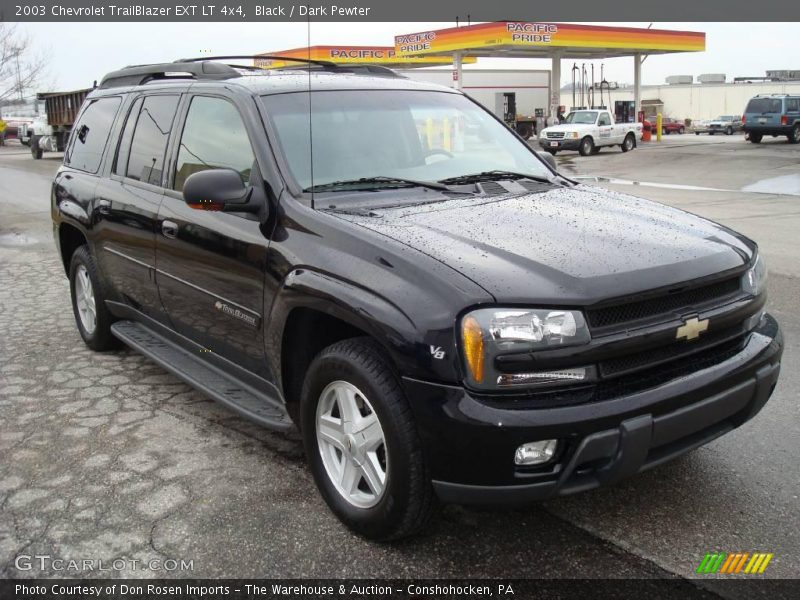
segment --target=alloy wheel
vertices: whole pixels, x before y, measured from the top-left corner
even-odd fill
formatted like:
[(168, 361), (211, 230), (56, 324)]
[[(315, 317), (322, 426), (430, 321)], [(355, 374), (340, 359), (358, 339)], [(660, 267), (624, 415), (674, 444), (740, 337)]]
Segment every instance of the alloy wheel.
[(75, 274), (75, 300), (80, 320), (83, 327), (87, 334), (91, 335), (95, 330), (97, 321), (96, 302), (92, 283), (87, 270), (85, 266), (81, 264), (77, 268)]
[(385, 490), (388, 471), (388, 459), (384, 433), (377, 415), (367, 398), (357, 387), (345, 381), (334, 381), (326, 386), (320, 396), (316, 413), (316, 430), (317, 444), (327, 476), (340, 495), (354, 507), (365, 509), (378, 504)]

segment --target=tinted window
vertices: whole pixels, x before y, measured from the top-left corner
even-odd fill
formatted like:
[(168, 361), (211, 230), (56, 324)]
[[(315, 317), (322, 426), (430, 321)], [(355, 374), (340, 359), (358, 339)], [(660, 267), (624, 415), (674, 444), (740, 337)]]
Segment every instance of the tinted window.
[(142, 106), (143, 98), (139, 97), (134, 103), (129, 113), (121, 138), (118, 151), (113, 170), (114, 173), (124, 176), (127, 166), (131, 143), (132, 138), (137, 119)]
[(746, 113), (781, 113), (781, 99), (761, 98), (754, 98), (749, 101), (746, 109)]
[(244, 124), (237, 110), (233, 104), (224, 99), (207, 97), (195, 97), (191, 103), (182, 135), (175, 174), (174, 189), (181, 191), (186, 180), (191, 174), (204, 170), (216, 168), (228, 168), (237, 171), (245, 182), (249, 180), (252, 167), (255, 159)]
[(86, 108), (75, 125), (72, 134), (73, 138), (71, 147), (65, 163), (74, 168), (92, 173), (97, 173), (114, 119), (121, 102), (120, 97), (109, 97), (92, 101)]
[(786, 99), (786, 108), (787, 112), (794, 112), (800, 110), (800, 99), (795, 98), (791, 99)]
[(179, 97), (175, 96), (150, 96), (145, 98), (138, 116), (124, 175), (129, 178), (156, 185), (161, 185), (165, 151), (173, 119), (175, 115)]

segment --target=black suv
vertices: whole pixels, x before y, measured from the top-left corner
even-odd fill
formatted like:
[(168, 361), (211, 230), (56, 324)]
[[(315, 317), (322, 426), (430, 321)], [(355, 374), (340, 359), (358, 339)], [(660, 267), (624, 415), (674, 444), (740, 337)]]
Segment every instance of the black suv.
[(783, 344), (777, 323), (764, 311), (766, 267), (753, 242), (727, 228), (669, 207), (569, 181), (484, 108), (456, 90), (407, 80), (394, 74), (311, 63), (294, 70), (253, 71), (218, 61), (193, 61), (132, 67), (109, 74), (85, 101), (51, 191), (54, 234), (70, 284), (77, 326), (88, 347), (103, 352), (123, 341), (206, 394), (269, 428), (300, 427), (310, 468), (327, 505), (353, 530), (377, 540), (409, 535), (424, 525), (437, 502), (515, 504), (587, 490), (651, 468), (738, 427), (762, 409), (777, 381)]

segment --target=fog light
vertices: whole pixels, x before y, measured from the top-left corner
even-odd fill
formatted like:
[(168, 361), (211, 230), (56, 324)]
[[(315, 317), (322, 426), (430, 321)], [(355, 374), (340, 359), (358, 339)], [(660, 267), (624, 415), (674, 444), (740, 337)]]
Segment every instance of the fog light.
[(555, 454), (557, 446), (557, 440), (552, 439), (550, 440), (543, 440), (524, 444), (517, 448), (514, 460), (516, 465), (525, 466), (542, 464), (551, 460)]

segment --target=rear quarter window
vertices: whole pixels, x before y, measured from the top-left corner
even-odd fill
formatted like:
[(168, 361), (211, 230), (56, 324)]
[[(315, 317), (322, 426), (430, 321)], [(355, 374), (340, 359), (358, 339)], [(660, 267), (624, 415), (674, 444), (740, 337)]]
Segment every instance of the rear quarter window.
[(116, 96), (92, 100), (83, 111), (79, 119), (75, 124), (71, 135), (72, 139), (68, 154), (65, 158), (65, 164), (73, 168), (94, 174), (98, 171), (114, 120), (121, 103), (121, 98)]

